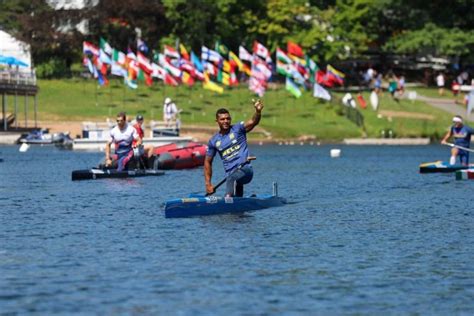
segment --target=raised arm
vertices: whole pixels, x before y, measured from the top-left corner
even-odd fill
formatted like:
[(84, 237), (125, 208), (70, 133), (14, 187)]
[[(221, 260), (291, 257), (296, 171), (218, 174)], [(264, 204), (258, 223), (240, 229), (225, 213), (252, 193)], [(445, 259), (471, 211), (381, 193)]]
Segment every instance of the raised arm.
[(206, 155), (204, 163), (204, 171), (205, 181), (206, 191), (208, 194), (212, 194), (214, 191), (211, 180), (212, 178), (212, 166), (213, 158), (212, 156), (208, 156)]
[(259, 124), (261, 117), (261, 110), (262, 112), (264, 106), (262, 101), (260, 99), (256, 100), (252, 100), (254, 101), (255, 112), (251, 119), (246, 122), (245, 123), (245, 128), (246, 132), (249, 132), (254, 129), (253, 128)]

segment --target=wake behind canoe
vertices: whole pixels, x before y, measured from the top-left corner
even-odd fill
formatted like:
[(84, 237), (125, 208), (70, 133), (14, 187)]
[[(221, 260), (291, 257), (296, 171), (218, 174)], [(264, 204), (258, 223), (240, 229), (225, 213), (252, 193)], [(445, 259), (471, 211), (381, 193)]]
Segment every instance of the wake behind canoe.
[(132, 170), (118, 171), (114, 169), (104, 169), (93, 168), (89, 169), (81, 170), (76, 170), (72, 172), (72, 181), (83, 180), (91, 180), (109, 178), (131, 178), (153, 176), (159, 176), (164, 175), (164, 172), (152, 169), (140, 169)]

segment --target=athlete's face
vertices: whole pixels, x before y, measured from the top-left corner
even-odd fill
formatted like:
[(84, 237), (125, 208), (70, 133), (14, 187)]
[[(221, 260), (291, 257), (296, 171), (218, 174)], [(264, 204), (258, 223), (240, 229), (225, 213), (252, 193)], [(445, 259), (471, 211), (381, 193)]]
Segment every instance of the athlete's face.
[(123, 117), (118, 116), (117, 119), (117, 124), (121, 130), (125, 125), (125, 118)]
[(229, 113), (225, 113), (221, 114), (218, 114), (216, 121), (217, 122), (220, 129), (220, 130), (225, 131), (229, 130), (230, 128), (231, 121), (231, 117)]

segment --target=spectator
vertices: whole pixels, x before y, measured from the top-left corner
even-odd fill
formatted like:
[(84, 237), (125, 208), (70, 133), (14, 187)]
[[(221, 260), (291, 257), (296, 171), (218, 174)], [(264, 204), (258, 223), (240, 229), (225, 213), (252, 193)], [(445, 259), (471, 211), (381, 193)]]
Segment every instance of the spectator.
[(436, 83), (438, 88), (438, 92), (440, 96), (443, 96), (444, 94), (445, 79), (443, 73), (440, 72), (436, 78)]
[(166, 98), (164, 103), (163, 112), (163, 118), (166, 124), (166, 127), (171, 127), (172, 123), (172, 122), (176, 122), (176, 117), (178, 113), (177, 105), (173, 102), (172, 102), (170, 98)]

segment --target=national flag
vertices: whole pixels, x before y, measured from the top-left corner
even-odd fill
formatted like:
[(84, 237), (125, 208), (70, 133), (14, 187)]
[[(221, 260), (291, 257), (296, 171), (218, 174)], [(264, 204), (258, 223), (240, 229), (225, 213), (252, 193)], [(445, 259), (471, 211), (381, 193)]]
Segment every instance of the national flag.
[(215, 46), (215, 51), (216, 51), (223, 56), (227, 56), (229, 54), (229, 50), (226, 45), (220, 43), (220, 41), (216, 41)]
[(271, 77), (272, 73), (267, 64), (257, 58), (255, 58), (253, 63), (252, 64), (252, 75), (253, 75), (255, 71), (261, 72), (267, 80)]
[(112, 57), (113, 61), (120, 65), (125, 65), (126, 63), (126, 55), (122, 52), (115, 49), (113, 49)]
[(262, 44), (257, 41), (254, 41), (253, 48), (253, 53), (259, 56), (265, 60), (270, 56), (269, 50)]
[(194, 77), (195, 75), (195, 68), (192, 63), (188, 60), (181, 58), (179, 61), (179, 67), (181, 70), (185, 70), (187, 72), (192, 76)]
[(223, 93), (224, 89), (224, 88), (215, 83), (210, 80), (208, 75), (205, 72), (204, 75), (203, 88), (209, 90), (219, 93)]
[(183, 59), (184, 57), (184, 59), (189, 61), (190, 59), (189, 55), (184, 45), (182, 44), (179, 45), (180, 50), (180, 54)]
[(189, 85), (187, 86), (192, 86), (194, 84), (194, 80), (192, 76), (188, 73), (184, 71), (183, 71), (181, 76), (181, 80), (183, 83)]
[(231, 51), (229, 51), (229, 61), (234, 61), (240, 71), (244, 70), (243, 69), (243, 62), (239, 59), (237, 55)]
[(172, 76), (170, 74), (166, 73), (165, 75), (164, 82), (166, 85), (177, 86), (179, 85), (178, 81)]
[(304, 57), (303, 51), (301, 47), (297, 44), (291, 41), (288, 41), (287, 46), (287, 53), (298, 57)]
[(156, 64), (157, 63), (153, 63), (151, 64), (152, 68), (152, 71), (151, 76), (159, 79), (164, 80), (166, 74), (166, 70), (162, 67)]
[(136, 61), (137, 59), (137, 57), (133, 51), (129, 48), (127, 49), (126, 62), (126, 63), (130, 63), (131, 60)]
[(117, 76), (126, 78), (128, 74), (127, 70), (121, 65), (118, 63), (114, 61), (113, 61), (111, 65), (111, 74)]
[(90, 43), (86, 41), (84, 41), (83, 44), (83, 53), (86, 54), (91, 54), (95, 56), (99, 56), (99, 50), (97, 47)]
[(252, 62), (253, 58), (252, 54), (249, 53), (244, 47), (240, 46), (239, 47), (239, 56), (240, 60)]
[(99, 71), (98, 74), (98, 78), (97, 76), (98, 82), (101, 86), (106, 86), (110, 83), (109, 82), (106, 76)]
[(302, 93), (297, 85), (288, 77), (286, 79), (286, 90), (293, 94), (296, 98), (297, 98), (301, 97)]
[(205, 62), (204, 65), (204, 71), (213, 76), (217, 76), (218, 71), (217, 70), (217, 69), (213, 64), (209, 62)]
[(277, 49), (276, 54), (277, 64), (279, 60), (281, 62), (282, 62), (286, 64), (290, 64), (293, 63), (292, 58), (291, 60), (288, 56), (282, 49), (278, 48)]
[(101, 37), (100, 40), (100, 47), (104, 52), (110, 56), (112, 55), (113, 51), (112, 47), (110, 46), (106, 40)]
[(331, 74), (335, 76), (336, 78), (336, 80), (335, 81), (342, 85), (345, 77), (344, 73), (336, 69), (332, 66), (328, 64), (326, 68), (327, 74)]
[(277, 60), (276, 67), (276, 72), (284, 76), (289, 76), (291, 75), (291, 71), (290, 67), (292, 67), (292, 65), (291, 64), (287, 64), (279, 60)]
[(151, 74), (153, 70), (152, 67), (152, 66), (148, 58), (145, 57), (141, 52), (137, 52), (137, 59), (139, 67), (147, 74)]
[(203, 64), (202, 63), (198, 56), (193, 52), (191, 52), (191, 61), (196, 69), (200, 72), (203, 72), (204, 70)]
[(221, 55), (219, 53), (204, 46), (202, 46), (201, 51), (201, 59), (215, 62), (219, 63), (223, 59)]
[(331, 100), (331, 96), (327, 90), (325, 89), (320, 85), (316, 83), (314, 83), (313, 90), (313, 96), (317, 98), (320, 98), (329, 101)]
[(266, 90), (266, 83), (263, 81), (261, 81), (254, 77), (250, 77), (249, 82), (249, 89), (258, 95), (259, 97), (263, 97), (264, 94)]
[(315, 74), (316, 72), (319, 68), (317, 64), (308, 56), (306, 56), (306, 60), (307, 68), (309, 71), (309, 80), (311, 83), (315, 83)]
[(149, 49), (145, 42), (142, 39), (138, 38), (137, 41), (137, 51), (146, 54), (148, 53)]
[(177, 59), (181, 57), (180, 56), (178, 52), (172, 47), (167, 45), (164, 45), (164, 55), (168, 57)]
[(218, 70), (217, 81), (227, 86), (231, 85), (230, 84), (230, 77), (229, 73), (225, 72), (221, 69)]
[(175, 77), (179, 78), (180, 76), (181, 78), (181, 70), (170, 63), (166, 57), (162, 54), (160, 54), (159, 59), (159, 64), (166, 69), (166, 71)]
[(99, 57), (100, 61), (104, 64), (111, 64), (112, 62), (111, 58), (107, 55), (103, 49), (99, 49)]
[[(90, 59), (91, 58), (85, 57), (83, 59), (83, 64), (89, 71), (92, 75), (96, 75), (94, 74), (98, 71), (95, 68), (95, 67)], [(95, 76), (94, 77), (95, 79)]]

